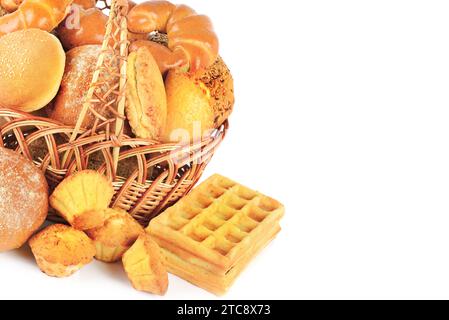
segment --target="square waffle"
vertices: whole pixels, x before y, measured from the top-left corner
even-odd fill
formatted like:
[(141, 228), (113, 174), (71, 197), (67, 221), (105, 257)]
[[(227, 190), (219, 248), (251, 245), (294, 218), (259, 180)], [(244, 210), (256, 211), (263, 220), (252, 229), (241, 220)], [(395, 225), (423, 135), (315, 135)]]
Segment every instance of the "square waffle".
[(169, 271), (197, 285), (219, 295), (226, 291), (244, 268), (260, 250), (268, 244), (280, 230), (279, 221), (284, 214), (285, 209), (279, 202), (258, 192), (254, 191), (220, 175), (214, 175), (197, 187), (192, 192), (152, 221), (147, 230), (161, 247), (167, 258)]

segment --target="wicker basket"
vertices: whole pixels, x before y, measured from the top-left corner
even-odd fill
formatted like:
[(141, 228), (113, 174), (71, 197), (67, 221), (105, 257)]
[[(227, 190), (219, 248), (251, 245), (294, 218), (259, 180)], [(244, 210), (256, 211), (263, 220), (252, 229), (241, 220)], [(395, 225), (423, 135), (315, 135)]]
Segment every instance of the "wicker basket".
[[(128, 2), (124, 0), (100, 0), (97, 5), (109, 15), (105, 37), (92, 81), (76, 127), (69, 127), (55, 121), (0, 107), (0, 133), (2, 137), (1, 144), (5, 147), (15, 150), (33, 161), (45, 174), (51, 189), (67, 176), (78, 170), (95, 169), (105, 174), (112, 182), (116, 193), (110, 206), (124, 209), (145, 226), (154, 217), (188, 193), (201, 177), (203, 171), (226, 134), (227, 122), (207, 138), (189, 145), (165, 144), (145, 139), (135, 139), (124, 134), (124, 121), (126, 74), (128, 49), (127, 30), (127, 20)], [(96, 121), (93, 129), (87, 130), (80, 127), (89, 109), (95, 115)], [(108, 118), (93, 110), (109, 110), (112, 116)]]

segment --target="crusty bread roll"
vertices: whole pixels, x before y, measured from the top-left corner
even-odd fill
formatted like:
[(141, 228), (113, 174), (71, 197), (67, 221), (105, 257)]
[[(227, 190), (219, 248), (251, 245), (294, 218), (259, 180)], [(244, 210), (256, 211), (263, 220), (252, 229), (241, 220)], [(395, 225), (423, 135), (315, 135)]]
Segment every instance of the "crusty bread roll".
[[(70, 126), (75, 126), (82, 108), (88, 90), (95, 70), (98, 57), (101, 51), (101, 46), (97, 45), (88, 45), (75, 48), (67, 52), (67, 60), (64, 74), (60, 90), (56, 98), (52, 104), (47, 110), (49, 117)], [(95, 117), (89, 110), (81, 127), (90, 128), (94, 125)], [(101, 113), (101, 109), (96, 111)]]
[(142, 47), (137, 52), (133, 52), (129, 55), (127, 72), (128, 78), (126, 94), (127, 101), (126, 106), (126, 114), (132, 129), (136, 136), (140, 138), (146, 138), (156, 140), (160, 140), (165, 127), (167, 115), (167, 103), (164, 82), (158, 66), (150, 51), (146, 48)]
[(0, 147), (0, 251), (5, 251), (15, 249), (21, 247), (28, 239), (42, 224), (47, 216), (48, 208), (48, 187), (45, 179), (41, 171), (30, 161), (14, 151)]
[(49, 33), (38, 29), (27, 29), (8, 34), (0, 38), (0, 105), (27, 112), (37, 111), (47, 105), (56, 95), (58, 91), (64, 71), (65, 61), (65, 54), (61, 44), (57, 38)]

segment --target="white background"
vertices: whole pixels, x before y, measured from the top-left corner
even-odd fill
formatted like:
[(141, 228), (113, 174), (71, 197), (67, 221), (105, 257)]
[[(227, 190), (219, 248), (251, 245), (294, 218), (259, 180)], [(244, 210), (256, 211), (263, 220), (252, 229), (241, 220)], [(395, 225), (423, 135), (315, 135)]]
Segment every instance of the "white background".
[[(235, 78), (237, 102), (228, 136), (205, 173), (205, 177), (217, 172), (270, 195), (285, 203), (287, 209), (282, 234), (250, 265), (224, 299), (281, 299), (449, 298), (449, 152), (448, 148), (449, 132), (449, 1), (382, 0), (370, 1), (306, 1), (228, 0), (224, 1), (188, 0), (187, 4), (212, 17), (221, 40), (221, 53), (231, 68)], [(119, 264), (113, 266), (94, 262), (69, 279), (53, 279), (40, 274), (27, 248), (18, 251), (0, 255), (0, 298), (105, 298), (154, 299), (158, 298), (132, 290)], [(166, 299), (208, 299), (214, 296), (172, 276)]]

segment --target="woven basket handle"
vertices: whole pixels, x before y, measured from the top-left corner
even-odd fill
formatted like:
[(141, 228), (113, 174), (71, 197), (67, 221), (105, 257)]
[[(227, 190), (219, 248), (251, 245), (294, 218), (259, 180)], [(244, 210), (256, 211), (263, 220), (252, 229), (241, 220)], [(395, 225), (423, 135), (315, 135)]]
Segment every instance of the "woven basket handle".
[[(92, 135), (96, 135), (99, 127), (104, 130), (114, 144), (113, 157), (115, 170), (117, 169), (118, 157), (120, 150), (120, 143), (123, 132), (125, 115), (125, 99), (127, 62), (128, 50), (127, 14), (129, 5), (127, 0), (112, 0), (105, 34), (100, 54), (98, 58), (96, 68), (94, 73), (75, 127), (70, 139), (70, 143), (74, 142), (82, 131), (82, 125), (89, 111), (96, 117), (95, 123), (91, 131)], [(95, 110), (102, 109), (102, 108), (111, 110), (112, 114), (111, 118), (107, 118)], [(110, 124), (115, 122), (115, 128), (111, 131)], [(115, 68), (118, 63), (119, 67), (119, 73)], [(112, 76), (113, 81), (109, 81), (104, 79), (111, 79)]]

